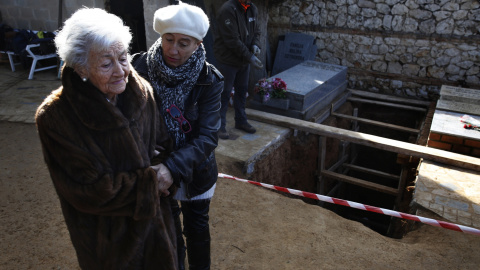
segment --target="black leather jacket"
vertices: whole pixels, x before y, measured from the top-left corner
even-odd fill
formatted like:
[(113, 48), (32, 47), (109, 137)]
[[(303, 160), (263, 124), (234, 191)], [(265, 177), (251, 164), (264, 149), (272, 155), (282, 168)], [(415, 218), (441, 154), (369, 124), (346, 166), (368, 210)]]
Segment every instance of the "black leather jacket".
[[(188, 198), (201, 194), (210, 189), (216, 182), (218, 175), (218, 171), (215, 156), (215, 150), (218, 144), (218, 131), (220, 127), (220, 111), (221, 105), (220, 100), (223, 87), (223, 75), (212, 65), (205, 63), (195, 86), (185, 101), (185, 108), (184, 117), (191, 123), (192, 131), (186, 134), (186, 145), (180, 149), (172, 152), (170, 154), (164, 162), (172, 174), (175, 183), (178, 187), (181, 181), (185, 183), (187, 188), (186, 193)], [(146, 62), (147, 53), (140, 53), (133, 56), (132, 64), (139, 74), (143, 77), (149, 80), (148, 69)], [(156, 99), (160, 98), (155, 96)]]

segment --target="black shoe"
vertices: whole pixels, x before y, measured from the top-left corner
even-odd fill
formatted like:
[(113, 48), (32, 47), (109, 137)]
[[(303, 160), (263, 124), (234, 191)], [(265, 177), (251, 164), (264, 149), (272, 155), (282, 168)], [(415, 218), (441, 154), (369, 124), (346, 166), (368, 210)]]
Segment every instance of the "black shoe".
[(254, 127), (247, 123), (239, 124), (236, 123), (235, 126), (236, 129), (239, 129), (252, 134), (256, 132), (256, 129)]
[(218, 136), (220, 139), (224, 139), (225, 140), (229, 139), (230, 135), (229, 134), (226, 130), (225, 128), (220, 128), (220, 130), (218, 132)]

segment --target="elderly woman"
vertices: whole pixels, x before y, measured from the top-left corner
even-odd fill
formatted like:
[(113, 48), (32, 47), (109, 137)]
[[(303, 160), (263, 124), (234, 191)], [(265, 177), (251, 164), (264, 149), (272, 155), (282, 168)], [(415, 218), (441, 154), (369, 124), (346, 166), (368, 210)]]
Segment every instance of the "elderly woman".
[[(183, 226), (190, 269), (210, 269), (210, 252), (209, 211), (210, 201), (213, 195), (218, 174), (214, 151), (218, 143), (218, 131), (220, 127), (220, 100), (223, 87), (223, 77), (213, 66), (206, 62), (205, 50), (202, 41), (209, 27), (208, 17), (200, 8), (180, 2), (180, 5), (172, 5), (157, 10), (154, 15), (154, 29), (161, 36), (146, 54), (135, 55), (134, 65), (140, 73), (152, 83), (156, 97), (158, 107), (167, 125), (170, 135), (174, 140), (174, 149), (165, 160), (165, 174), (173, 177), (174, 184), (179, 188), (173, 199), (181, 201), (181, 211), (183, 215)], [(181, 270), (184, 266), (185, 249), (179, 217), (180, 210), (174, 200), (174, 214), (176, 218), (179, 264)]]
[(151, 86), (130, 67), (128, 49), (131, 37), (128, 27), (124, 26), (121, 19), (100, 9), (83, 8), (74, 13), (65, 23), (55, 40), (58, 52), (65, 64), (62, 74), (62, 86), (51, 93), (37, 110), (36, 121), (45, 159), (55, 188), (59, 198), (66, 223), (81, 269), (178, 269), (175, 229), (167, 189), (171, 184), (171, 179), (164, 178), (160, 172), (161, 164), (152, 166), (151, 161), (154, 157), (161, 161), (169, 147), (169, 138), (163, 118), (159, 117)]

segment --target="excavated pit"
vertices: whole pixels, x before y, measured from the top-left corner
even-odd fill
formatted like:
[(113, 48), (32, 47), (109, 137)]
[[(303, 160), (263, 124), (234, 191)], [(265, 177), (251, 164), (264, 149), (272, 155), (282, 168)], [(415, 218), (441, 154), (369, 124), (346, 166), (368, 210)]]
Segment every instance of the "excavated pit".
[[(327, 138), (325, 162), (325, 168), (328, 168), (337, 162), (346, 152), (349, 156), (348, 160), (353, 165), (394, 175), (403, 175), (405, 181), (399, 185), (399, 180), (392, 179), (352, 170), (342, 166), (337, 170), (345, 175), (394, 188), (398, 188), (404, 192), (399, 197), (359, 186), (323, 177), (324, 183), (323, 195), (401, 212), (411, 212), (410, 205), (415, 178), (419, 160), (415, 158), (407, 157), (391, 152), (346, 142), (333, 138)], [(256, 163), (254, 172), (251, 176), (252, 179), (260, 179), (269, 184), (315, 193), (319, 193), (318, 187), (319, 165), (320, 152), (318, 135), (297, 131), (280, 146), (266, 157)], [(420, 130), (419, 134), (414, 134), (363, 123), (357, 123), (359, 132), (410, 143), (425, 145), (429, 126), (424, 124), (429, 111), (421, 112), (383, 106), (381, 105), (345, 102), (336, 112), (350, 116), (358, 108), (358, 117)], [(316, 204), (331, 210), (343, 217), (360, 222), (375, 231), (383, 235), (394, 238), (401, 238), (411, 229), (414, 223), (380, 214), (328, 203), (323, 203), (312, 199), (300, 198), (307, 203)], [(330, 116), (322, 124), (350, 130), (352, 126), (352, 121), (338, 117)], [(299, 198), (298, 196), (286, 194), (291, 197)]]

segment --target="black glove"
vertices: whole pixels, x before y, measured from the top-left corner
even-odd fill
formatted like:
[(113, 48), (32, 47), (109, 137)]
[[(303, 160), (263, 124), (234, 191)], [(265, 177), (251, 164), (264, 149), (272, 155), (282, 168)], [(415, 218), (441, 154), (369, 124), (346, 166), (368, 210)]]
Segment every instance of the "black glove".
[(254, 55), (258, 57), (259, 56), (261, 52), (260, 48), (256, 45), (253, 45), (252, 47), (252, 51), (254, 54)]
[(255, 68), (259, 69), (263, 68), (263, 65), (261, 61), (254, 55), (253, 54), (250, 60), (250, 62)]

